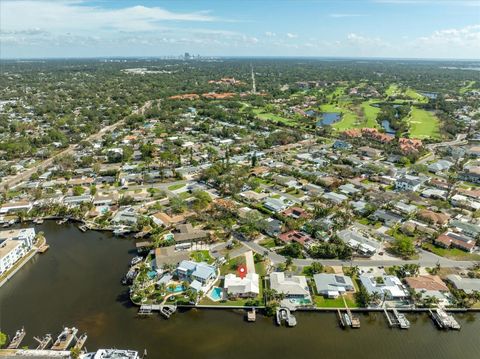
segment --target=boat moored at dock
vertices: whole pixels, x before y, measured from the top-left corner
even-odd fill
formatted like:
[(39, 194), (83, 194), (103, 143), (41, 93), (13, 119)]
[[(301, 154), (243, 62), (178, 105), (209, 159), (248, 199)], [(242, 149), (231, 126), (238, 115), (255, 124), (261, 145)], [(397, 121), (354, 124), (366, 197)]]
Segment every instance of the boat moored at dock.
[(17, 349), (20, 345), (24, 338), (26, 334), (26, 332), (23, 327), (22, 329), (16, 331), (16, 333), (12, 340), (10, 342), (7, 348), (8, 349)]
[(66, 350), (70, 347), (73, 342), (78, 331), (78, 329), (74, 327), (71, 328), (65, 327), (58, 337), (57, 338), (52, 347), (51, 350), (57, 350), (61, 351)]

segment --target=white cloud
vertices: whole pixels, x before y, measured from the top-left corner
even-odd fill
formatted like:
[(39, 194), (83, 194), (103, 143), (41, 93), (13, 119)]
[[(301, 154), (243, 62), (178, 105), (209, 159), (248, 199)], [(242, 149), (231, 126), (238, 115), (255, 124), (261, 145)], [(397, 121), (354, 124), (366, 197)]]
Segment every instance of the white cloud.
[(448, 29), (435, 31), (435, 32), (428, 36), (421, 37), (415, 40), (415, 43), (422, 45), (428, 45), (432, 46), (439, 45), (446, 45), (444, 46), (452, 45), (464, 47), (474, 47), (480, 50), (480, 24), (467, 26), (459, 29)]
[(286, 36), (291, 39), (298, 38), (298, 35), (296, 34), (291, 33), (287, 33)]
[(166, 22), (178, 21), (183, 22), (207, 22), (217, 20), (206, 11), (194, 12), (172, 12), (159, 7), (134, 6), (117, 9), (107, 9), (94, 6), (88, 6), (79, 1), (51, 1), (41, 0), (37, 1), (27, 0), (14, 1), (8, 0), (2, 0), (0, 16), (0, 22), (4, 31), (23, 31), (27, 29), (39, 29), (45, 31), (61, 33), (70, 32), (86, 32), (125, 31), (132, 32), (157, 30), (162, 28)]
[(379, 38), (375, 38), (367, 37), (353, 33), (351, 33), (347, 35), (347, 42), (354, 46), (373, 47), (385, 47), (390, 46), (389, 43)]

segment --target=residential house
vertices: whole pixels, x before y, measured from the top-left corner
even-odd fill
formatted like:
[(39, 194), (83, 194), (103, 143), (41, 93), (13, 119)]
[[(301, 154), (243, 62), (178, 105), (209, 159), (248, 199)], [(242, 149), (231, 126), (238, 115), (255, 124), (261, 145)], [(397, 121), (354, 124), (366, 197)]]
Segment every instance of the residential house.
[(442, 280), (439, 276), (435, 275), (421, 275), (413, 277), (407, 277), (404, 279), (407, 286), (412, 289), (416, 293), (420, 293), (422, 299), (431, 298), (437, 298), (440, 305), (444, 306), (449, 304), (449, 297), (448, 299), (449, 290), (446, 284)]
[(282, 211), (286, 209), (291, 205), (291, 201), (285, 201), (283, 197), (279, 198), (269, 197), (263, 202), (264, 207), (273, 212), (277, 213)]
[(313, 240), (309, 235), (303, 232), (295, 230), (292, 230), (287, 232), (283, 233), (278, 236), (279, 239), (286, 243), (289, 243), (293, 241), (298, 243), (302, 245), (306, 245), (309, 242)]
[(472, 252), (475, 246), (475, 241), (473, 238), (469, 237), (459, 234), (451, 232), (445, 232), (435, 239), (435, 244), (442, 247), (447, 248), (447, 249), (451, 247), (458, 248), (468, 252)]
[(379, 242), (368, 238), (357, 231), (346, 229), (337, 233), (338, 238), (342, 240), (345, 243), (351, 248), (358, 253), (365, 256), (371, 256), (376, 253), (380, 246)]
[(456, 220), (452, 220), (450, 223), (450, 227), (454, 227), (460, 231), (461, 233), (473, 238), (479, 238), (480, 236), (480, 226), (477, 224)]
[(336, 274), (330, 274), (323, 273), (319, 274), (316, 274), (313, 276), (318, 295), (319, 294), (329, 298), (335, 298), (345, 293), (354, 291), (354, 286), (351, 278), (347, 276)]
[(180, 243), (198, 241), (205, 240), (208, 236), (208, 232), (203, 230), (194, 228), (190, 223), (185, 224), (181, 224), (177, 225), (176, 230), (174, 234), (174, 239), (176, 243)]
[(307, 281), (305, 276), (301, 276), (287, 275), (283, 272), (274, 272), (270, 274), (270, 288), (278, 293), (284, 294), (288, 298), (304, 299), (311, 300), (311, 297)]
[(467, 294), (471, 294), (474, 292), (480, 292), (480, 279), (476, 278), (467, 278), (454, 274), (447, 276), (447, 279), (456, 289), (464, 291)]
[(230, 273), (225, 276), (224, 283), (224, 287), (226, 291), (228, 296), (232, 298), (253, 298), (258, 296), (260, 292), (259, 283), (259, 275), (256, 273), (248, 273), (242, 278)]
[(400, 280), (400, 279), (395, 276), (387, 275), (376, 276), (368, 275), (360, 275), (359, 278), (361, 283), (364, 287), (368, 294), (372, 295), (377, 292), (383, 300), (403, 300), (409, 297), (409, 293), (408, 292)]
[(29, 212), (33, 207), (32, 203), (28, 201), (18, 201), (16, 202), (11, 202), (3, 204), (0, 208), (0, 214), (6, 214), (12, 212), (17, 212), (24, 211)]
[(179, 279), (179, 280), (191, 282), (196, 281), (200, 282), (203, 286), (210, 282), (216, 278), (217, 271), (215, 266), (211, 265), (204, 262), (196, 262), (188, 260), (182, 260), (179, 264), (176, 270), (176, 273)]
[(395, 185), (395, 189), (402, 191), (417, 191), (420, 187), (422, 185), (423, 181), (420, 177), (416, 176), (408, 175), (404, 175), (402, 176), (396, 180)]

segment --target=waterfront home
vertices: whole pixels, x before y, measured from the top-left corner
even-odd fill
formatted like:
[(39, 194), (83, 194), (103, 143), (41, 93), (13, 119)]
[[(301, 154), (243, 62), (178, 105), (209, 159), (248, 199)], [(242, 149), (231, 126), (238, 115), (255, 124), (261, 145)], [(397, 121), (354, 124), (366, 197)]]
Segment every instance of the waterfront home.
[(137, 211), (132, 207), (127, 207), (121, 209), (116, 213), (112, 219), (112, 223), (118, 224), (135, 225), (137, 222)]
[(190, 282), (197, 281), (204, 285), (216, 278), (216, 274), (217, 272), (215, 267), (204, 262), (196, 262), (188, 260), (182, 260), (179, 264), (176, 270), (176, 273), (179, 279), (180, 280), (184, 280)]
[(32, 209), (33, 205), (30, 201), (18, 201), (16, 202), (11, 202), (3, 204), (0, 208), (0, 214), (6, 214), (10, 212), (15, 212), (24, 211), (28, 212)]
[(377, 241), (368, 238), (357, 231), (347, 229), (337, 232), (338, 239), (340, 239), (356, 252), (361, 255), (370, 256), (374, 255), (377, 251), (380, 245)]
[(253, 298), (258, 296), (260, 292), (259, 285), (259, 275), (253, 272), (248, 272), (244, 278), (241, 278), (231, 273), (226, 275), (224, 281), (224, 287), (226, 291), (229, 298)]
[(480, 292), (480, 279), (476, 278), (467, 278), (454, 274), (450, 275), (448, 275), (446, 279), (453, 285), (456, 289), (464, 291), (467, 294), (471, 294), (474, 292)]
[(88, 203), (92, 201), (92, 196), (90, 195), (83, 195), (79, 196), (65, 196), (63, 199), (63, 203), (68, 206), (74, 207), (79, 205), (83, 203)]
[(354, 286), (351, 278), (347, 276), (336, 274), (330, 274), (322, 273), (320, 274), (316, 274), (313, 276), (318, 295), (319, 294), (329, 298), (336, 298), (340, 295), (350, 291), (354, 291)]
[(185, 215), (172, 215), (172, 216), (164, 212), (159, 211), (151, 215), (150, 216), (154, 223), (160, 226), (163, 226), (168, 227), (182, 222), (185, 221)]
[(400, 280), (400, 279), (395, 276), (387, 275), (376, 276), (366, 275), (360, 275), (359, 278), (362, 284), (366, 290), (368, 294), (372, 295), (375, 293), (379, 294), (383, 300), (403, 300), (409, 297), (409, 293), (408, 292)]
[(208, 232), (195, 228), (189, 223), (186, 224), (181, 224), (177, 225), (176, 230), (174, 233), (174, 239), (176, 243), (180, 243), (198, 241), (205, 240), (208, 236)]
[(176, 250), (175, 246), (170, 246), (164, 247), (155, 248), (155, 252), (154, 267), (157, 269), (162, 269), (166, 265), (172, 265), (189, 259), (189, 252), (184, 250)]
[(461, 249), (468, 252), (472, 252), (475, 246), (475, 241), (473, 238), (456, 233), (450, 232), (446, 232), (438, 236), (435, 240), (435, 244), (444, 248), (448, 248), (452, 247)]
[(435, 275), (420, 275), (415, 277), (407, 277), (404, 279), (407, 286), (415, 293), (419, 293), (422, 300), (430, 298), (436, 298), (442, 306), (448, 305), (450, 302), (448, 295), (449, 295), (449, 290), (446, 284), (442, 280), (439, 276)]
[(32, 248), (35, 235), (35, 228), (22, 228), (24, 229), (5, 230), (0, 232), (0, 274), (2, 274), (8, 270), (23, 257), (27, 255)]
[(284, 294), (288, 298), (304, 299), (311, 300), (310, 293), (306, 278), (305, 276), (301, 276), (287, 275), (283, 272), (274, 272), (270, 274), (270, 288), (278, 293)]

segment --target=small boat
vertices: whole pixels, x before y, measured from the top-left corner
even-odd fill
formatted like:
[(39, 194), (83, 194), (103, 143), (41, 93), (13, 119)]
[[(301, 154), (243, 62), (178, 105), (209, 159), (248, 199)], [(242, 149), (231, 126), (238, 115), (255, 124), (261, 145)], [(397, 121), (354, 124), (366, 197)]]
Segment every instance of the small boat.
[(85, 225), (82, 225), (78, 227), (82, 232), (86, 232), (88, 229), (89, 228)]
[(7, 222), (3, 224), (2, 226), (3, 228), (7, 228), (11, 225)]
[(52, 350), (62, 351), (67, 350), (70, 346), (76, 335), (78, 331), (78, 329), (74, 327), (71, 328), (65, 327), (58, 337), (56, 341), (54, 343), (51, 349)]
[(17, 330), (15, 335), (9, 344), (7, 348), (8, 349), (17, 349), (20, 345), (26, 334), (26, 332), (23, 327), (21, 330)]
[(130, 265), (133, 266), (139, 263), (143, 260), (143, 257), (139, 256), (135, 256), (137, 257), (134, 257), (131, 261)]
[(118, 229), (114, 229), (113, 234), (117, 236), (121, 236), (125, 235), (131, 231), (125, 228), (116, 228)]
[(55, 222), (59, 225), (61, 225), (67, 222), (68, 220), (68, 218), (65, 218), (58, 220)]
[(37, 218), (39, 219), (34, 219), (33, 222), (35, 224), (43, 224), (44, 222), (45, 221), (41, 218)]
[(350, 316), (349, 317), (348, 313), (344, 313), (344, 318), (346, 326), (351, 326), (352, 324), (352, 322)]

